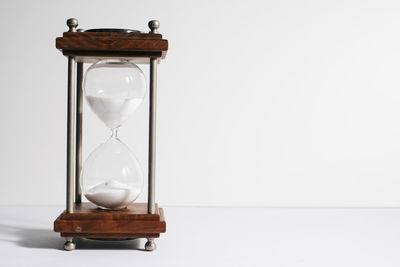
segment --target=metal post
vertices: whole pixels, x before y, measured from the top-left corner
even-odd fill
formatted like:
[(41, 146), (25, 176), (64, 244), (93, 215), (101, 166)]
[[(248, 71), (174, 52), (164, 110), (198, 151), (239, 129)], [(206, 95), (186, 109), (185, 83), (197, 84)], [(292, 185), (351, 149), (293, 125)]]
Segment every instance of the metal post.
[(68, 59), (68, 97), (67, 120), (67, 191), (67, 203), (66, 207), (67, 213), (72, 213), (73, 207), (73, 198), (74, 176), (74, 156), (75, 148), (74, 150), (75, 132), (75, 85), (74, 79), (75, 63), (73, 57), (69, 56)]
[[(74, 174), (74, 170), (75, 160), (74, 162), (75, 150), (74, 148), (75, 142), (75, 82), (74, 78), (75, 72), (75, 62), (74, 57), (70, 56), (68, 58), (68, 88), (67, 121), (67, 158), (66, 175), (67, 180), (66, 201), (66, 213), (73, 213), (73, 200)], [(78, 25), (78, 21), (75, 19), (70, 19), (66, 21), (69, 28), (69, 32), (75, 32)]]
[(157, 76), (157, 58), (150, 58), (150, 92), (149, 115), (149, 142), (148, 165), (148, 213), (151, 214), (155, 213), (155, 175), (156, 153), (156, 98)]
[(82, 115), (83, 107), (83, 92), (82, 88), (83, 74), (83, 63), (78, 62), (77, 65), (77, 86), (76, 84), (77, 92), (76, 97), (77, 101), (76, 110), (76, 151), (75, 174), (75, 203), (82, 203), (82, 192), (80, 180), (80, 176), (82, 165), (82, 125), (83, 119)]

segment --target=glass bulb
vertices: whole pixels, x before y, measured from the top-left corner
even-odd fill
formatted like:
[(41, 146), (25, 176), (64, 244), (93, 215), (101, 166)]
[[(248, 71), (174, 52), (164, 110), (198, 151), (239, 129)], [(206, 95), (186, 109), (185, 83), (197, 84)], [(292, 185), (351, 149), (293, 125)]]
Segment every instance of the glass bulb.
[(141, 69), (135, 64), (125, 60), (104, 60), (94, 64), (87, 70), (84, 81), (84, 88), (86, 100), (93, 111), (107, 127), (111, 129), (119, 127), (137, 108), (142, 103), (146, 90), (146, 83), (144, 75)]
[(93, 151), (85, 162), (82, 172), (82, 187), (85, 197), (91, 202), (102, 208), (111, 209), (119, 209), (124, 208), (138, 197), (142, 191), (143, 183), (143, 175), (142, 170), (138, 161), (128, 147), (117, 138), (112, 136), (103, 144), (98, 147)]

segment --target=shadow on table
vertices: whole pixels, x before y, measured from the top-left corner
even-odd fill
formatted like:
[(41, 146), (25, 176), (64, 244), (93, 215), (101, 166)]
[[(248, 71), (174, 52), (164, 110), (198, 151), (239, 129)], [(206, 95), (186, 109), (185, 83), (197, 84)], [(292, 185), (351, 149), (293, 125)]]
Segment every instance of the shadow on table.
[[(59, 234), (54, 232), (50, 229), (38, 229), (21, 226), (9, 225), (0, 224), (0, 233), (8, 233), (11, 235), (16, 237), (16, 240), (12, 240), (4, 239), (0, 237), (0, 241), (12, 242), (22, 247), (33, 248), (53, 249), (64, 250), (63, 246), (65, 239), (60, 237)], [(103, 240), (76, 239), (76, 249), (115, 249), (144, 250), (139, 239), (113, 241)]]

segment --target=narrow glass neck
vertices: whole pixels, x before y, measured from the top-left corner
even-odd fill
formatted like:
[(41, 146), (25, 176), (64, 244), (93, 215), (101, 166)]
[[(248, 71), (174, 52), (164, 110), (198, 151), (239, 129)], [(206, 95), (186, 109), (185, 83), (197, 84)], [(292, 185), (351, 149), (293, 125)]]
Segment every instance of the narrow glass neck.
[(110, 138), (114, 138), (118, 139), (118, 128), (114, 128), (112, 129), (111, 130), (111, 134)]

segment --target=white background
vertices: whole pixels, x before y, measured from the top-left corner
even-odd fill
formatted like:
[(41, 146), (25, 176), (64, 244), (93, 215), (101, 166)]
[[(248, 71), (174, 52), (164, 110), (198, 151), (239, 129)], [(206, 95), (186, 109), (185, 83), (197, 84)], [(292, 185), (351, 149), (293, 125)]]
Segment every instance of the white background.
[[(400, 30), (400, 2), (384, 0), (364, 1), (359, 0), (339, 1), (130, 1), (8, 1), (0, 2), (1, 41), (0, 46), (0, 120), (2, 124), (0, 143), (0, 204), (63, 204), (65, 200), (66, 76), (67, 61), (55, 47), (55, 38), (67, 30), (66, 18), (77, 17), (82, 28), (123, 27), (146, 31), (149, 19), (158, 19), (161, 23), (160, 31), (169, 42), (169, 51), (166, 59), (159, 67), (157, 183), (157, 201), (163, 205), (240, 206), (400, 206), (400, 128), (398, 120), (400, 113)], [(134, 151), (146, 170), (147, 146), (147, 101), (121, 129), (120, 136)], [(84, 158), (109, 135), (108, 131), (85, 104)]]

